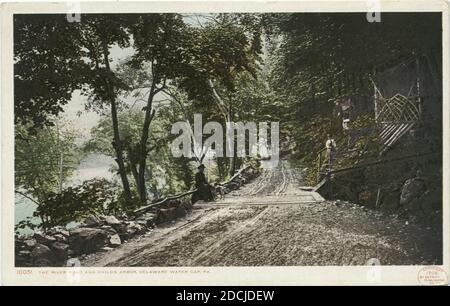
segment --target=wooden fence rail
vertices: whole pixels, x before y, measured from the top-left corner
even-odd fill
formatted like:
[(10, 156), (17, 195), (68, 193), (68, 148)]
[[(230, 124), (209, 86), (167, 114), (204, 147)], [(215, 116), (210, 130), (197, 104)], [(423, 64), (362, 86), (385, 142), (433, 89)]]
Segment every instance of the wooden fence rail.
[[(197, 189), (195, 189), (176, 195), (167, 197), (162, 200), (139, 208), (133, 211), (133, 215), (138, 216), (143, 214), (151, 209), (155, 207), (161, 206), (170, 201), (176, 200), (184, 197), (187, 196), (191, 195), (197, 191)], [(253, 166), (249, 165), (242, 168), (237, 172), (228, 180), (222, 183), (218, 184), (222, 186), (227, 184), (231, 182), (241, 175), (241, 173)]]

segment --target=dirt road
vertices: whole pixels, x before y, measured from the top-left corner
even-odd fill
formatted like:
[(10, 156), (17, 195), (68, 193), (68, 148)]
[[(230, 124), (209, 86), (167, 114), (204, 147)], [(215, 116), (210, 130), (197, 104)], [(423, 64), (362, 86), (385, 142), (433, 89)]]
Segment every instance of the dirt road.
[(377, 212), (364, 209), (358, 205), (325, 201), (317, 194), (303, 187), (300, 172), (291, 168), (287, 162), (282, 162), (277, 169), (264, 171), (259, 177), (242, 189), (229, 194), (218, 202), (213, 203), (195, 204), (193, 210), (187, 217), (159, 227), (139, 238), (132, 240), (109, 252), (96, 254), (83, 261), (83, 266), (259, 266), (338, 265), (364, 265), (371, 259), (376, 259), (383, 265), (403, 265), (439, 263), (439, 242), (429, 230), (412, 225)]

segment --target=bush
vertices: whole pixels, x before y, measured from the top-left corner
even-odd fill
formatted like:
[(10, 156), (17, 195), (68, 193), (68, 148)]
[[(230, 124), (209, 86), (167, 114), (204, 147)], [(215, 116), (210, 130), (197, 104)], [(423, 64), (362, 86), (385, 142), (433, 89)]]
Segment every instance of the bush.
[(61, 193), (51, 193), (44, 202), (39, 205), (37, 210), (34, 214), (42, 219), (42, 224), (39, 226), (45, 229), (56, 226), (64, 226), (73, 221), (79, 221), (91, 214), (106, 214), (117, 213), (120, 209), (119, 200), (120, 194), (118, 186), (104, 179), (93, 179), (83, 182), (81, 185), (64, 189)]

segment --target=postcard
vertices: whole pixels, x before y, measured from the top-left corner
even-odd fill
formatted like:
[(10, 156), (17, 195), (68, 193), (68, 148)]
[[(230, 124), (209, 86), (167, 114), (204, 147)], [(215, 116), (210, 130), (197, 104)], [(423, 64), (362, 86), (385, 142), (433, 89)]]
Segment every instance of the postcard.
[[(449, 6), (447, 1), (366, 1), (186, 1), (7, 3), (1, 7), (2, 249), (2, 279), (6, 285), (431, 285), (448, 285), (449, 260)], [(180, 299), (212, 299), (208, 293), (180, 292)], [(256, 298), (256, 293), (241, 298)]]

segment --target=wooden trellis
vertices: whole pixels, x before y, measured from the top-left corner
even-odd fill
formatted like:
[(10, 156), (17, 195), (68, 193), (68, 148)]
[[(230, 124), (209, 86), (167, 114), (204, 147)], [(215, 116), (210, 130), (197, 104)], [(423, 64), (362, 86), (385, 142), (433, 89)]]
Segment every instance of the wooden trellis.
[(397, 94), (392, 97), (388, 99), (382, 98), (384, 97), (379, 98), (379, 103), (377, 104), (381, 106), (376, 118), (376, 121), (382, 123), (389, 123), (394, 122), (399, 123), (410, 122), (414, 122), (418, 120), (420, 115), (420, 111), (418, 107), (414, 98), (409, 98), (404, 96), (400, 94)]
[[(385, 98), (374, 83), (375, 95), (375, 99), (376, 111), (375, 116), (376, 122), (380, 124), (379, 141), (381, 146), (381, 150), (380, 154), (384, 154), (391, 147), (413, 127), (415, 123), (419, 120), (421, 111), (420, 104), (420, 91), (418, 78), (416, 83), (412, 85), (407, 95), (407, 96), (398, 93), (389, 98)], [(417, 95), (413, 97), (412, 92), (415, 87)]]

